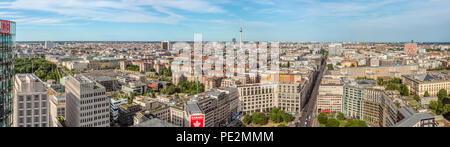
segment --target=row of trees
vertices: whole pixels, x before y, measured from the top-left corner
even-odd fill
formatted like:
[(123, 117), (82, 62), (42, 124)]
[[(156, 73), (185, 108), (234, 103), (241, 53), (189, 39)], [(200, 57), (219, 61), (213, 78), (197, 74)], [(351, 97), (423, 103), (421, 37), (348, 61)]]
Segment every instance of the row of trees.
[[(380, 85), (387, 85), (385, 89), (386, 90), (395, 90), (399, 91), (402, 96), (409, 96), (409, 89), (406, 85), (402, 84), (402, 79), (398, 78), (394, 78), (390, 80), (385, 81), (383, 78), (379, 77), (377, 79), (377, 84)], [(416, 99), (417, 99), (417, 96), (413, 97)]]
[(265, 114), (261, 112), (257, 112), (259, 113), (255, 113), (251, 115), (248, 115), (248, 114), (244, 116), (243, 123), (248, 125), (249, 124), (253, 123), (254, 124), (264, 125), (267, 124), (267, 119)]
[(409, 96), (409, 89), (406, 85), (402, 84), (396, 84), (392, 83), (388, 85), (387, 86), (385, 89), (386, 90), (395, 90), (399, 91), (402, 96)]
[(402, 79), (398, 78), (394, 78), (390, 80), (386, 81), (384, 81), (384, 79), (380, 77), (378, 77), (377, 80), (377, 84), (380, 85), (396, 84), (400, 84), (402, 83)]
[[(292, 115), (287, 113), (283, 110), (277, 108), (273, 108), (270, 112), (269, 110), (269, 120), (273, 122), (274, 123), (280, 123), (285, 122), (287, 123), (293, 121), (293, 119), (294, 119)], [(249, 124), (253, 124), (264, 125), (268, 123), (268, 120), (266, 114), (261, 112), (260, 112), (250, 115), (248, 114), (244, 116), (243, 123), (248, 125)], [(279, 127), (283, 127), (286, 125), (279, 125)]]
[(293, 120), (293, 116), (292, 115), (287, 113), (283, 110), (277, 108), (273, 108), (270, 112), (269, 110), (269, 118), (272, 122), (276, 123), (280, 123), (284, 121), (285, 122), (291, 122)]
[(35, 58), (31, 59), (27, 58), (16, 58), (15, 61), (15, 73), (33, 73), (43, 81), (45, 82), (49, 80), (55, 80), (59, 82), (61, 78), (65, 77), (64, 76), (58, 69), (56, 64), (52, 63), (40, 58)]
[(140, 71), (140, 67), (136, 65), (127, 65), (126, 69), (127, 67), (127, 70), (132, 71), (136, 71), (136, 72)]
[[(182, 81), (176, 86), (175, 85), (171, 85), (167, 88), (165, 89), (161, 89), (160, 91), (161, 93), (171, 95), (177, 93), (187, 93), (193, 95), (204, 92), (205, 90), (204, 85), (201, 84), (196, 82)], [(197, 89), (197, 85), (198, 87), (198, 92)]]
[(447, 90), (443, 89), (441, 89), (438, 94), (438, 101), (431, 101), (430, 103), (430, 107), (434, 113), (438, 115), (445, 114), (449, 113), (450, 111), (450, 99), (448, 95)]
[[(325, 113), (321, 112), (318, 116), (318, 120), (320, 124), (325, 126), (326, 127), (340, 127), (340, 122), (345, 120), (345, 117), (343, 113), (339, 112), (336, 118), (338, 119), (335, 119), (334, 117), (334, 113), (331, 114), (331, 117)], [(352, 119), (348, 119), (344, 126), (345, 127), (367, 127), (367, 125), (364, 121)], [(338, 121), (339, 119), (340, 121)]]
[(161, 69), (160, 68), (159, 75), (166, 77), (171, 77), (172, 75), (172, 73), (171, 69), (165, 68)]

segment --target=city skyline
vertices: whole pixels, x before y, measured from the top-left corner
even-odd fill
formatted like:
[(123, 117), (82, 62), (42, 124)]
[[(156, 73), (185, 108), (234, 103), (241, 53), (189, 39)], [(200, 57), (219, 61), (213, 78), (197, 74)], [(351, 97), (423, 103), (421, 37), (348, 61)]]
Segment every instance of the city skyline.
[(218, 1), (196, 0), (178, 0), (164, 1), (142, 0), (98, 1), (72, 0), (64, 3), (52, 0), (33, 1), (29, 0), (8, 0), (0, 2), (0, 18), (17, 22), (17, 41), (41, 41), (45, 40), (62, 41), (160, 41), (164, 40), (179, 41), (190, 41), (194, 39), (194, 34), (201, 33), (204, 41), (228, 41), (234, 38), (239, 38), (239, 27), (242, 19), (244, 41), (290, 41), (347, 42), (408, 42), (412, 40), (419, 42), (448, 42), (450, 38), (450, 32), (446, 27), (450, 25), (450, 10), (445, 8), (450, 5), (450, 1), (440, 0), (428, 0), (424, 1), (412, 0), (383, 0), (379, 1), (371, 0), (360, 1), (354, 0), (290, 0), (284, 1), (260, 0), (246, 0), (242, 1), (222, 0)]

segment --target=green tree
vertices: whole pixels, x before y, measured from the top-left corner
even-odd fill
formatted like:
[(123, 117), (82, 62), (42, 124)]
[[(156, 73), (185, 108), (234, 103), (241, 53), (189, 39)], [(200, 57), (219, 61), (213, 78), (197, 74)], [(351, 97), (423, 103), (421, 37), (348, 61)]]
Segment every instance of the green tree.
[(427, 91), (424, 93), (424, 97), (430, 97), (430, 95), (428, 91)]
[(341, 120), (345, 120), (345, 117), (343, 113), (341, 112), (339, 112), (337, 116), (337, 119), (343, 121)]
[(273, 109), (269, 111), (269, 120), (270, 120), (275, 123), (278, 123), (282, 121), (282, 117), (280, 116), (278, 112), (281, 110), (277, 108), (273, 108)]
[(413, 97), (415, 100), (419, 102), (420, 101), (420, 97), (418, 95), (414, 95)]
[(446, 114), (450, 112), (450, 104), (445, 104), (444, 108), (443, 106), (442, 114)]
[(318, 116), (318, 120), (320, 124), (327, 124), (328, 117), (325, 113), (321, 112)]
[(402, 83), (402, 79), (400, 78), (394, 78), (389, 82), (392, 83), (397, 84), (401, 84)]
[(327, 120), (326, 127), (339, 127), (340, 124), (339, 121), (333, 118), (331, 118)]
[(401, 84), (399, 88), (399, 91), (402, 96), (409, 96), (409, 90), (407, 86), (403, 84)]
[(263, 125), (267, 124), (267, 122), (266, 115), (264, 113), (260, 112), (259, 113), (255, 113), (252, 117), (252, 121), (256, 124)]
[(379, 77), (377, 77), (377, 84), (380, 85), (384, 85), (385, 84), (383, 78)]
[(395, 84), (391, 84), (393, 83), (389, 84), (388, 85), (385, 89), (386, 90), (397, 90), (400, 88)]
[(445, 89), (441, 89), (438, 93), (438, 99), (441, 100), (448, 97), (447, 90)]
[(286, 127), (286, 125), (284, 124), (280, 124), (276, 127)]
[(285, 113), (283, 116), (283, 121), (285, 122), (289, 122), (293, 121), (294, 117), (290, 114), (289, 113)]
[(244, 116), (243, 123), (247, 125), (251, 123), (252, 119), (252, 116), (247, 114)]
[(327, 64), (328, 70), (334, 70), (334, 68), (332, 64), (328, 64), (328, 66)]
[(367, 127), (367, 123), (366, 125), (365, 121), (350, 119), (348, 120), (347, 121), (347, 122), (344, 127)]
[(126, 66), (126, 68), (127, 70), (132, 71), (140, 71), (140, 67), (136, 65), (130, 65), (132, 64)]
[(429, 107), (433, 110), (437, 110), (438, 108), (438, 101), (430, 101)]

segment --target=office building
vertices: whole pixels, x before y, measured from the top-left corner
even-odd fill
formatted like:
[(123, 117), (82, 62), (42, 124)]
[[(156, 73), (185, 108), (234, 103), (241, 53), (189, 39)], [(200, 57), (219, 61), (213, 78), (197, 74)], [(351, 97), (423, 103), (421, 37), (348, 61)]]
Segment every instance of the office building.
[(19, 74), (15, 75), (14, 98), (14, 118), (13, 127), (49, 127), (49, 105), (48, 94), (43, 82), (36, 76), (32, 74)]
[(13, 66), (14, 59), (13, 55), (13, 51), (15, 47), (16, 23), (11, 21), (4, 20), (0, 20), (1, 25), (0, 26), (0, 60), (0, 75), (1, 73), (0, 80), (0, 127), (8, 127), (12, 125), (13, 100), (12, 96), (14, 72)]
[(343, 84), (340, 77), (334, 77), (330, 75), (331, 76), (326, 76), (322, 78), (321, 84), (319, 86), (319, 90), (317, 98), (317, 106), (318, 112), (341, 112), (342, 110), (342, 106), (343, 88)]
[(382, 90), (372, 88), (376, 85), (375, 81), (361, 80), (357, 80), (355, 81), (351, 81), (345, 84), (344, 88), (342, 112), (348, 117), (362, 120), (367, 122), (370, 126), (383, 127), (387, 127), (394, 126), (397, 121), (397, 117), (398, 111), (397, 107), (391, 98)]
[[(251, 114), (257, 112), (267, 112), (276, 107), (288, 113), (299, 113), (305, 104), (305, 99), (308, 89), (310, 89), (310, 84), (305, 84), (308, 82), (304, 80), (296, 82), (286, 82), (272, 83), (250, 84), (238, 86), (239, 91), (240, 107), (240, 111), (244, 114)], [(280, 81), (284, 81), (281, 78)]]
[(53, 49), (55, 45), (54, 42), (50, 41), (45, 41), (44, 44), (44, 48), (47, 49)]
[(110, 127), (110, 101), (105, 94), (106, 94), (106, 90), (104, 86), (90, 79), (83, 75), (78, 74), (80, 75), (70, 76), (69, 77), (66, 82), (66, 125), (69, 127)]
[(211, 90), (202, 95), (196, 95), (192, 100), (187, 102), (185, 108), (186, 113), (185, 124), (186, 127), (192, 126), (196, 127), (196, 124), (201, 123), (201, 126), (208, 127), (222, 127), (228, 125), (232, 120), (233, 116), (237, 114), (239, 105), (238, 93), (238, 89), (234, 87), (230, 87), (222, 89), (216, 90)]

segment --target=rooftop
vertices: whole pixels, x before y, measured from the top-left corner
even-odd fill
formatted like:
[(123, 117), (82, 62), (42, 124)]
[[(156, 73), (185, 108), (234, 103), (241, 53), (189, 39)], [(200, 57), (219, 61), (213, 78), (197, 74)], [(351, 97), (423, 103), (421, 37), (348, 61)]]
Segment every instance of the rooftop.
[(399, 109), (399, 111), (405, 118), (396, 124), (395, 123), (395, 127), (412, 127), (416, 124), (420, 122), (422, 120), (426, 119), (430, 119), (434, 118), (433, 116), (428, 113), (416, 113), (409, 107), (403, 107)]
[(153, 118), (153, 119), (148, 120), (133, 126), (131, 127), (180, 127), (178, 126), (163, 120), (157, 118)]
[(406, 75), (404, 76), (420, 82), (428, 82), (441, 81), (445, 81), (450, 80), (449, 75), (445, 73), (441, 72), (437, 72), (433, 73), (429, 73), (416, 75)]

